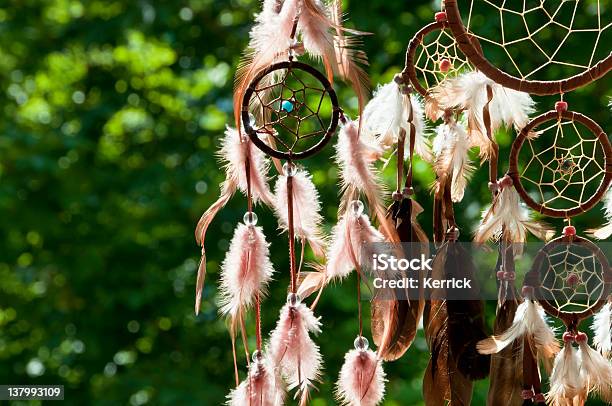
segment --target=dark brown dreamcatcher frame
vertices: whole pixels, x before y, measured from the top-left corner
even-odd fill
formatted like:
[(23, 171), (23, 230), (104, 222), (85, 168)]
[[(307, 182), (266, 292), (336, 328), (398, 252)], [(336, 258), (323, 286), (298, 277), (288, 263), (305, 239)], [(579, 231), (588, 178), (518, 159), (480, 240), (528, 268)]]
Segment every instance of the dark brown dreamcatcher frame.
[[(612, 147), (607, 135), (598, 124), (588, 117), (577, 112), (565, 111), (559, 112), (555, 110), (543, 114), (530, 121), (522, 130), (513, 143), (511, 149), (508, 175), (512, 177), (515, 188), (525, 203), (534, 210), (549, 217), (568, 218), (587, 211), (600, 201), (608, 190), (612, 181)], [(605, 173), (600, 186), (596, 193), (585, 202), (581, 202), (578, 207), (566, 210), (556, 209), (548, 207), (534, 201), (528, 194), (521, 182), (521, 177), (518, 166), (519, 154), (523, 145), (530, 135), (540, 125), (547, 122), (559, 120), (564, 119), (580, 123), (589, 129), (597, 138), (603, 149), (605, 156)]]
[[(339, 105), (337, 96), (331, 84), (323, 74), (311, 66), (297, 61), (284, 61), (272, 65), (260, 72), (249, 85), (244, 95), (242, 102), (242, 122), (245, 131), (256, 146), (267, 154), (275, 158), (284, 159), (289, 161), (303, 159), (313, 155), (319, 151), (329, 142), (337, 128), (339, 122), (341, 111)], [(253, 95), (257, 92), (257, 87), (263, 78), (275, 71), (282, 71), (284, 70), (290, 71), (295, 70), (304, 71), (316, 79), (321, 83), (323, 91), (328, 95), (332, 105), (332, 115), (330, 123), (326, 130), (321, 131), (322, 137), (319, 142), (307, 149), (302, 151), (294, 151), (291, 147), (287, 147), (288, 151), (282, 151), (277, 149), (272, 145), (267, 143), (259, 137), (260, 133), (253, 126), (249, 113), (249, 109)], [(265, 132), (266, 137), (270, 137), (278, 142), (281, 142), (273, 132)], [(295, 137), (299, 140), (299, 133)]]
[[(538, 253), (530, 270), (525, 277), (524, 286), (533, 288), (534, 295), (533, 298), (538, 301), (549, 315), (563, 321), (570, 331), (574, 331), (581, 321), (597, 313), (606, 302), (612, 290), (612, 270), (606, 256), (598, 246), (592, 242), (584, 238), (577, 236), (561, 236), (547, 243)], [(592, 253), (599, 263), (602, 270), (602, 278), (603, 284), (602, 291), (599, 297), (593, 300), (594, 304), (585, 310), (578, 312), (569, 312), (560, 310), (553, 302), (546, 298), (542, 290), (541, 271), (546, 260), (548, 254), (559, 245), (575, 244), (585, 248)]]
[(444, 0), (444, 4), (447, 15), (448, 25), (456, 39), (459, 47), (472, 63), (489, 78), (502, 86), (516, 90), (536, 95), (547, 95), (562, 94), (568, 92), (592, 82), (602, 77), (612, 69), (612, 53), (583, 72), (566, 79), (551, 81), (528, 80), (519, 78), (504, 72), (489, 62), (483, 54), (478, 50), (470, 39), (470, 35), (464, 26), (458, 4), (460, 0)]

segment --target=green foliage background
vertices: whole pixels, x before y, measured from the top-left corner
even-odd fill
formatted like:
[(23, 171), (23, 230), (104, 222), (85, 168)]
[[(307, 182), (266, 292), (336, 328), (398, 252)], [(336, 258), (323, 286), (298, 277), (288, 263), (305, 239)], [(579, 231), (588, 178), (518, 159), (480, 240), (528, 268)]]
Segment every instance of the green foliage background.
[[(209, 269), (202, 315), (193, 315), (193, 293), (199, 252), (192, 234), (199, 215), (215, 200), (223, 174), (214, 156), (224, 126), (231, 122), (232, 75), (246, 42), (257, 0), (214, 1), (210, 0), (153, 1), (103, 0), (5, 0), (0, 3), (0, 384), (64, 384), (67, 404), (195, 404), (220, 405), (233, 383), (230, 343), (224, 322), (218, 318), (215, 300), (219, 268), (235, 224), (242, 218), (246, 202), (237, 196), (211, 225), (208, 241)], [(365, 38), (373, 84), (386, 83), (402, 67), (405, 47), (414, 33), (432, 18), (436, 4), (426, 1), (347, 1), (353, 25), (376, 35)], [(326, 290), (317, 311), (323, 318), (324, 330), (318, 340), (325, 358), (325, 378), (311, 404), (333, 405), (332, 384), (357, 332), (353, 280)], [(385, 405), (421, 405), (421, 381), (428, 357), (422, 333), (402, 360), (386, 366), (389, 380)], [(272, 243), (272, 259), (278, 272), (269, 299), (264, 304), (264, 331), (270, 330), (285, 299), (287, 276), (286, 238), (276, 231), (276, 222), (270, 210), (258, 209), (259, 219)], [(320, 191), (327, 229), (334, 223), (338, 204), (337, 170), (330, 162), (332, 147), (306, 163)], [(609, 129), (607, 103), (610, 81), (606, 79), (566, 96), (572, 107), (589, 115)], [(457, 212), (465, 230), (472, 230), (489, 197), (485, 170), (479, 170)], [(421, 220), (429, 231), (431, 215), (428, 186), (433, 179), (429, 166), (418, 163), (418, 198), (427, 209)], [(598, 209), (575, 220), (579, 230), (602, 223)], [(356, 102), (347, 85), (337, 84), (343, 105), (354, 112)], [(484, 404), (487, 381), (478, 383), (473, 404)], [(512, 135), (501, 133), (502, 154), (507, 154)], [(541, 112), (553, 101), (539, 98)]]

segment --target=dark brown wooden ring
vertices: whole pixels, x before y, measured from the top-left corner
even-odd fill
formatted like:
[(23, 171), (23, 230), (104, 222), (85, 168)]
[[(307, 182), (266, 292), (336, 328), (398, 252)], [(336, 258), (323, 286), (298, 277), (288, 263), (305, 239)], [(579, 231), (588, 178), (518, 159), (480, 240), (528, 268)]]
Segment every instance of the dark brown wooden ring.
[[(290, 160), (298, 160), (306, 158), (315, 154), (321, 150), (331, 139), (337, 128), (341, 112), (337, 96), (329, 80), (318, 70), (307, 64), (295, 61), (283, 61), (272, 65), (262, 70), (253, 80), (249, 85), (243, 97), (241, 116), (244, 129), (254, 144), (261, 150), (268, 155), (279, 159)], [(329, 96), (332, 106), (332, 117), (329, 125), (324, 135), (318, 143), (306, 150), (296, 152), (291, 150), (286, 152), (274, 149), (259, 137), (257, 132), (252, 126), (251, 119), (249, 115), (249, 107), (252, 96), (260, 81), (266, 76), (276, 70), (299, 70), (304, 71), (311, 75), (321, 83), (323, 88)]]
[[(566, 111), (560, 113), (554, 110), (552, 110), (541, 115), (530, 121), (521, 131), (513, 143), (511, 150), (508, 175), (512, 177), (516, 189), (524, 202), (534, 210), (547, 216), (553, 217), (568, 218), (580, 214), (589, 210), (602, 199), (609, 188), (612, 181), (612, 147), (607, 135), (598, 124), (585, 115), (576, 112)], [(522, 184), (519, 172), (518, 163), (519, 154), (522, 147), (529, 134), (540, 125), (549, 121), (557, 121), (560, 114), (563, 119), (579, 122), (589, 129), (597, 138), (603, 148), (605, 156), (605, 174), (600, 186), (596, 193), (578, 207), (566, 210), (555, 209), (541, 205), (533, 200), (528, 194)]]
[(561, 319), (567, 327), (572, 326), (576, 327), (579, 322), (589, 317), (598, 312), (605, 303), (612, 290), (612, 282), (608, 282), (612, 276), (612, 270), (606, 257), (602, 250), (594, 243), (582, 237), (574, 236), (572, 244), (577, 244), (582, 246), (594, 253), (602, 268), (603, 274), (602, 279), (604, 282), (603, 288), (600, 296), (594, 304), (589, 308), (580, 312), (567, 312), (561, 311), (551, 302), (545, 299), (541, 289), (541, 281), (540, 268), (544, 261), (545, 257), (552, 249), (561, 244), (567, 245), (562, 236), (547, 243), (538, 253), (529, 272), (525, 275), (525, 282), (524, 286), (530, 286), (534, 287), (535, 293), (535, 297), (549, 315)]
[(590, 83), (602, 77), (612, 69), (612, 53), (586, 71), (568, 78), (554, 81), (542, 81), (521, 79), (502, 71), (490, 63), (476, 48), (470, 39), (462, 20), (457, 0), (444, 0), (448, 26), (456, 39), (458, 46), (474, 66), (493, 81), (505, 87), (524, 92), (537, 95), (552, 95), (565, 93)]

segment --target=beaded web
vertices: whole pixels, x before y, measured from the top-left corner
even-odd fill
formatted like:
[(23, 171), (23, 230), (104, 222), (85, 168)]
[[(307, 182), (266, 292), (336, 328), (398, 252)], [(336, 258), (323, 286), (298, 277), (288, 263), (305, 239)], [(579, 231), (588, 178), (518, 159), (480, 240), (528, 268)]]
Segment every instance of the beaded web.
[[(451, 32), (447, 29), (436, 29), (424, 35), (416, 48), (413, 63), (417, 78), (426, 91), (441, 84), (448, 78), (452, 78), (457, 76), (464, 71), (469, 71), (474, 70), (465, 56), (458, 47), (456, 42)], [(444, 69), (443, 64), (448, 64), (448, 69)]]
[[(599, 0), (511, 0), (471, 0), (459, 2), (461, 13), (467, 31), (473, 34), (479, 41), (488, 60), (493, 61), (501, 70), (523, 79), (534, 80), (557, 80), (570, 77), (585, 72), (609, 55), (609, 45), (612, 41), (609, 2)], [(575, 50), (592, 50), (586, 54)]]
[[(569, 210), (579, 208), (597, 192), (605, 176), (605, 156), (604, 149), (597, 136), (581, 123), (571, 120), (562, 119), (539, 131), (533, 136), (526, 139), (519, 154), (519, 174), (521, 183), (529, 195), (535, 202), (543, 207), (558, 210)], [(546, 148), (541, 141), (545, 141), (550, 145)]]
[(328, 126), (324, 123), (330, 121), (333, 106), (329, 96), (329, 92), (319, 80), (304, 70), (293, 68), (275, 70), (269, 73), (259, 81), (251, 97), (251, 106), (259, 110), (256, 115), (261, 118), (256, 125), (252, 122), (253, 128), (257, 134), (266, 136), (274, 142), (273, 148), (284, 153), (296, 153), (308, 150), (320, 142), (327, 132)]
[(541, 284), (540, 291), (542, 298), (546, 300), (554, 307), (564, 313), (577, 313), (592, 308), (600, 300), (605, 289), (605, 282), (603, 278), (603, 266), (595, 253), (583, 244), (558, 241), (551, 249), (547, 250), (539, 271)]

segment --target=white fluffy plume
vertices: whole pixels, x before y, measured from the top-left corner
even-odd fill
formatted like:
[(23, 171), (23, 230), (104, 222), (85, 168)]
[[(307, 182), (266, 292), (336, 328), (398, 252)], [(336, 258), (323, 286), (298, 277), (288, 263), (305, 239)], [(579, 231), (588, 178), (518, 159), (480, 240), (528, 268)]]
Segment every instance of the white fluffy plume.
[(468, 180), (473, 171), (473, 167), (470, 161), (469, 155), (470, 145), (467, 135), (462, 125), (451, 119), (446, 123), (442, 124), (436, 128), (436, 135), (433, 142), (433, 150), (435, 158), (435, 170), (439, 177), (445, 177), (452, 176), (451, 181), (451, 197), (454, 202), (462, 201)]
[(202, 248), (202, 256), (198, 272), (196, 287), (195, 313), (199, 313), (200, 305), (206, 270), (206, 260), (204, 246), (206, 232), (208, 227), (216, 215), (227, 203), (238, 188), (246, 195), (247, 191), (247, 178), (246, 163), (249, 162), (249, 172), (251, 184), (251, 192), (253, 200), (256, 203), (260, 201), (270, 206), (272, 205), (272, 195), (269, 189), (267, 175), (269, 168), (269, 162), (266, 158), (264, 153), (255, 147), (246, 137), (242, 137), (235, 129), (227, 127), (220, 152), (220, 156), (225, 168), (226, 178), (221, 187), (221, 194), (217, 201), (203, 214), (198, 223), (195, 233), (196, 240)]
[[(321, 207), (319, 196), (310, 174), (304, 170), (296, 168), (295, 172), (292, 178), (293, 214), (293, 220), (295, 236), (303, 240), (307, 240), (313, 251), (316, 256), (321, 257), (325, 254), (325, 241), (320, 226), (322, 221), (322, 217), (320, 213)], [(281, 228), (288, 229), (288, 200), (287, 179), (287, 175), (279, 175), (275, 188), (275, 199), (274, 206)]]
[(265, 294), (265, 289), (273, 274), (273, 267), (269, 257), (269, 245), (266, 240), (262, 228), (258, 226), (246, 225), (241, 223), (236, 228), (225, 258), (221, 267), (221, 281), (220, 285), (221, 297), (221, 305), (220, 312), (224, 315), (229, 315), (233, 318), (237, 317), (243, 309), (251, 306), (257, 293)]
[(281, 406), (285, 404), (285, 388), (281, 378), (273, 366), (265, 359), (260, 361), (255, 361), (250, 364), (248, 375), (244, 381), (227, 396), (227, 406)]
[(555, 337), (555, 331), (548, 325), (544, 311), (540, 305), (529, 299), (525, 299), (517, 308), (512, 325), (502, 334), (488, 338), (477, 343), (477, 349), (482, 354), (494, 354), (501, 351), (517, 339), (526, 336), (535, 346), (541, 356), (547, 359), (550, 358), (559, 351), (559, 345)]
[[(385, 240), (383, 235), (371, 225), (368, 216), (359, 212), (355, 213), (350, 207), (341, 218), (332, 231), (332, 238), (327, 257), (326, 273), (327, 277), (327, 281), (337, 278), (344, 278), (354, 269), (360, 269), (362, 261), (362, 244), (381, 242)], [(366, 253), (364, 256), (368, 257)]]
[(589, 230), (589, 234), (590, 234), (597, 239), (601, 240), (605, 240), (612, 236), (612, 188), (610, 188), (606, 194), (604, 201), (604, 207), (605, 215), (607, 220), (607, 224), (600, 228), (595, 230)]
[(586, 399), (588, 390), (588, 385), (580, 369), (580, 358), (577, 350), (573, 347), (571, 343), (566, 343), (563, 349), (559, 352), (555, 358), (553, 369), (550, 378), (550, 389), (546, 396), (547, 404), (554, 406), (561, 406), (582, 405)]
[(579, 341), (579, 355), (581, 362), (581, 372), (588, 385), (589, 392), (595, 393), (608, 403), (612, 402), (612, 364), (598, 352), (590, 347), (587, 340)]
[(345, 361), (341, 369), (336, 388), (336, 397), (340, 404), (347, 406), (376, 406), (381, 402), (384, 396), (385, 388), (385, 374), (382, 366), (382, 362), (372, 350), (354, 349), (345, 354)]
[(271, 360), (281, 373), (288, 383), (289, 389), (298, 388), (298, 393), (301, 399), (299, 405), (306, 405), (309, 397), (309, 391), (314, 382), (319, 379), (322, 366), (322, 359), (318, 347), (310, 337), (310, 333), (320, 334), (320, 321), (314, 315), (311, 309), (302, 303), (288, 301), (281, 310), (278, 322), (270, 337), (268, 352)]
[(612, 353), (612, 304), (608, 301), (595, 316), (591, 327), (593, 332), (593, 341), (597, 350), (601, 352), (604, 356), (609, 357)]
[[(529, 211), (521, 201), (518, 193), (513, 186), (502, 186), (499, 194), (497, 194), (491, 206), (483, 212), (483, 218), (474, 238), (474, 242), (479, 243), (483, 243), (491, 239), (498, 240), (501, 238), (508, 242), (520, 244), (526, 242), (528, 231), (540, 239), (545, 240), (549, 239), (554, 235), (554, 231), (546, 225), (536, 221), (531, 218)], [(502, 228), (505, 234), (502, 237)]]
[[(491, 146), (488, 138), (483, 115), (485, 107), (489, 109), (491, 129), (493, 133), (503, 124), (509, 127), (513, 126), (518, 130), (522, 129), (528, 122), (529, 116), (534, 110), (534, 103), (528, 94), (503, 87), (487, 77), (482, 72), (474, 71), (460, 75), (455, 78), (444, 81), (440, 86), (434, 89), (433, 96), (441, 110), (452, 108), (458, 108), (466, 112), (468, 123), (468, 134), (473, 144), (481, 148), (481, 156), (488, 157), (491, 151)], [(490, 102), (487, 87), (492, 89), (492, 98)]]
[[(389, 148), (397, 144), (402, 128), (408, 136), (410, 133), (410, 122), (415, 126), (415, 142), (414, 149), (416, 154), (427, 160), (431, 160), (431, 151), (427, 140), (422, 101), (416, 96), (403, 94), (398, 84), (394, 81), (379, 87), (375, 92), (373, 97), (367, 104), (362, 116), (363, 127), (362, 132), (376, 137), (383, 148)], [(410, 114), (412, 110), (412, 121), (410, 121)]]

